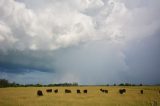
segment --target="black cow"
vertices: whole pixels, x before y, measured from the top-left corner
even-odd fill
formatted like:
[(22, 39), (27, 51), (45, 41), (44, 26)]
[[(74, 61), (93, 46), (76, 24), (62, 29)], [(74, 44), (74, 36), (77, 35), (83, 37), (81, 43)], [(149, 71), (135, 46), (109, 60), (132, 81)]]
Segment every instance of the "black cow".
[(103, 89), (101, 87), (100, 91), (103, 92)]
[(108, 93), (108, 90), (100, 89), (100, 91), (104, 93)]
[(126, 93), (126, 89), (123, 89), (124, 93)]
[(47, 89), (46, 92), (50, 93), (51, 91), (52, 93), (52, 89)]
[(105, 90), (102, 92), (107, 93), (108, 93), (108, 90)]
[(37, 91), (37, 96), (43, 96), (43, 92), (40, 90)]
[(140, 93), (143, 94), (143, 90), (140, 90)]
[(78, 88), (77, 93), (81, 93), (81, 92)]
[(71, 93), (71, 90), (65, 89), (65, 93)]
[(104, 92), (104, 90), (102, 89), (99, 90), (102, 92)]
[(126, 89), (119, 89), (119, 93), (122, 94), (126, 93)]
[(87, 89), (86, 89), (82, 91), (85, 93), (87, 93)]
[(57, 93), (58, 93), (58, 89), (55, 89), (54, 92)]

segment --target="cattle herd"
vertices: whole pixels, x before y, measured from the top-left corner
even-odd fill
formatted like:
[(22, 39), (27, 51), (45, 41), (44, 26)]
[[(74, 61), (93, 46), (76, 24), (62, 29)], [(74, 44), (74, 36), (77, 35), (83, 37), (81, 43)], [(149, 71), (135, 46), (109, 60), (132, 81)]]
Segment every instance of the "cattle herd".
[[(58, 89), (53, 90), (51, 89), (46, 89), (46, 92), (48, 93), (55, 92), (53, 93), (58, 93)], [(77, 89), (77, 94), (82, 93), (86, 94), (87, 93), (87, 89), (86, 89), (81, 92), (81, 90)], [(37, 93), (38, 96), (43, 96), (43, 92), (40, 90), (38, 90)], [(64, 92), (67, 93), (72, 93), (71, 90), (67, 89), (66, 88)]]
[[(83, 90), (77, 89), (76, 92), (78, 94), (82, 93), (87, 94), (88, 90), (86, 89)], [(53, 93), (58, 93), (58, 89), (53, 90), (51, 89), (46, 89), (46, 92), (48, 93), (55, 92)], [(126, 89), (119, 89), (119, 94), (125, 94), (126, 93)], [(37, 96), (43, 96), (43, 92), (40, 90), (37, 91)], [(104, 89), (102, 89), (101, 87), (100, 92), (104, 93), (108, 93), (108, 90)], [(68, 94), (66, 93), (72, 93), (72, 91), (68, 89), (65, 89), (64, 92), (64, 93)], [(143, 94), (145, 92), (142, 90), (140, 90), (140, 94)], [(160, 90), (159, 93), (160, 95)]]

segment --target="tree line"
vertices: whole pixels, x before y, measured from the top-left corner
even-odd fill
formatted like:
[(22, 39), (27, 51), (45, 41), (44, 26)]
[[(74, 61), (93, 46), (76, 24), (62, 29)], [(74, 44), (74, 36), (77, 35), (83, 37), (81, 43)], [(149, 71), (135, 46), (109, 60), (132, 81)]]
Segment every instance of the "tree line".
[(5, 79), (0, 79), (0, 88), (11, 87), (47, 87), (60, 86), (78, 86), (78, 83), (76, 82), (70, 83), (64, 82), (66, 83), (51, 84), (44, 85), (42, 84), (19, 84), (14, 82), (12, 83)]
[[(5, 79), (0, 79), (0, 88), (9, 87), (47, 87), (62, 86), (78, 86), (80, 85), (76, 82), (70, 83), (66, 83), (68, 82), (63, 83), (49, 84), (46, 85), (42, 84), (20, 84), (13, 82), (12, 83)], [(112, 85), (107, 84), (105, 85), (101, 85), (104, 86), (143, 86), (143, 84), (137, 84), (125, 83), (115, 84), (115, 83)]]

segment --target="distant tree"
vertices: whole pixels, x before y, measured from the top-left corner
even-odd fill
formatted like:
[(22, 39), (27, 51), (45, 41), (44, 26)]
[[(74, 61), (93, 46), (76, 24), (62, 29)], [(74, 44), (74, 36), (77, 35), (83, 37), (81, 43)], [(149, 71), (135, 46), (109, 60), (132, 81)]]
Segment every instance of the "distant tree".
[(118, 85), (120, 86), (124, 86), (126, 84), (122, 83), (120, 84)]
[(9, 80), (4, 79), (0, 79), (0, 87), (8, 87), (10, 85), (8, 81)]
[(73, 82), (72, 85), (74, 86), (78, 86), (78, 83), (77, 82)]
[(127, 83), (125, 83), (125, 86), (131, 86), (133, 84)]
[(18, 84), (17, 84), (14, 82), (12, 83), (10, 83), (10, 87), (16, 87), (20, 85)]
[(132, 86), (137, 86), (134, 84), (132, 84)]
[(109, 84), (105, 85), (108, 86), (109, 86)]
[(44, 85), (38, 84), (34, 85), (37, 87), (42, 87)]
[(120, 83), (119, 86), (130, 86), (134, 85), (135, 86), (134, 84), (126, 83)]
[(51, 87), (55, 85), (53, 84), (47, 84), (49, 85), (44, 85), (46, 86)]

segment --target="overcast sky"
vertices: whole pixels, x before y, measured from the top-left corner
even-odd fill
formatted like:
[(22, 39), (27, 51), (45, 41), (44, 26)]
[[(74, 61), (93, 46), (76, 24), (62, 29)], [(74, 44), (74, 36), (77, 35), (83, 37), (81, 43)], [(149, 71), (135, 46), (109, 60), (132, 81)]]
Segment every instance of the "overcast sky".
[(15, 82), (24, 84), (33, 83), (40, 83), (44, 84), (66, 82), (77, 82), (81, 84), (109, 84), (125, 82), (132, 83), (156, 84), (160, 83), (160, 13), (159, 15), (160, 7), (160, 0), (0, 0), (0, 78), (4, 78)]

